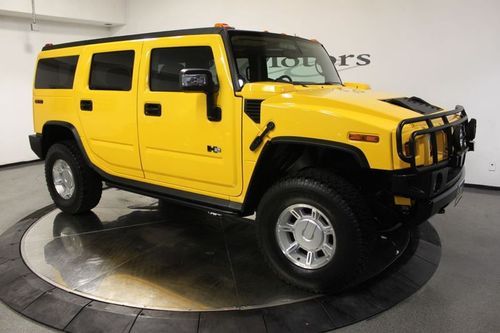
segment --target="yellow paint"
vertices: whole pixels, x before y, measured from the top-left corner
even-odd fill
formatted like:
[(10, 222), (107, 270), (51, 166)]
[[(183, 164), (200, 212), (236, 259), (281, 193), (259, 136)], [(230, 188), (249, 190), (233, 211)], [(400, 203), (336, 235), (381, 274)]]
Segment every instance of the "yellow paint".
[[(227, 57), (221, 36), (213, 34), (155, 38), (143, 40), (114, 42), (44, 51), (40, 53), (39, 58), (80, 55), (73, 89), (34, 89), (33, 99), (43, 99), (45, 104), (33, 104), (35, 132), (41, 133), (45, 122), (52, 120), (66, 121), (74, 125), (93, 164), (111, 175), (243, 203), (258, 158), (264, 144), (252, 153), (248, 147), (269, 121), (273, 121), (277, 127), (266, 136), (265, 141), (284, 136), (312, 138), (348, 144), (358, 148), (364, 153), (372, 169), (392, 170), (410, 167), (397, 156), (395, 141), (396, 127), (401, 120), (419, 116), (414, 112), (379, 100), (398, 96), (370, 90), (369, 84), (349, 83), (342, 85), (296, 85), (280, 82), (247, 83), (239, 93), (234, 91)], [(220, 86), (216, 99), (217, 104), (222, 110), (222, 122), (211, 122), (207, 120), (204, 94), (191, 92), (156, 92), (149, 89), (149, 62), (152, 49), (178, 46), (210, 46), (214, 55), (218, 81)], [(132, 87), (130, 91), (91, 91), (88, 86), (91, 60), (93, 53), (134, 49), (135, 55)], [(243, 113), (243, 101), (245, 99), (263, 99), (260, 124), (255, 123)], [(427, 138), (419, 138), (417, 164), (430, 164)], [(376, 143), (349, 140), (348, 132), (367, 133), (379, 136), (380, 141)], [(145, 117), (144, 103), (158, 103), (162, 105), (162, 117)], [(95, 111), (89, 112), (80, 111), (79, 102), (83, 99), (92, 99)], [(412, 131), (425, 127), (425, 123), (405, 126), (403, 134), (406, 141)], [(207, 151), (207, 145), (221, 147), (221, 153), (215, 154)], [(443, 158), (444, 138), (440, 138), (440, 158)]]
[[(234, 149), (241, 146), (241, 99), (234, 97), (228, 62), (220, 35), (202, 35), (153, 39), (144, 42), (139, 80), (140, 84), (138, 91), (138, 119), (139, 137), (143, 169), (147, 180), (195, 192), (202, 191), (229, 197), (241, 194), (242, 184), (241, 149)], [(217, 96), (217, 105), (223, 110), (222, 122), (212, 122), (207, 119), (205, 94), (193, 92), (170, 92), (150, 91), (148, 80), (151, 51), (156, 48), (192, 46), (211, 46), (220, 87)], [(162, 117), (148, 117), (142, 112), (145, 103), (159, 103), (162, 107)], [(216, 154), (207, 150), (207, 145), (221, 147), (221, 152)]]
[(367, 90), (371, 89), (370, 85), (366, 83), (356, 82), (343, 82), (343, 85), (346, 87), (363, 90)]

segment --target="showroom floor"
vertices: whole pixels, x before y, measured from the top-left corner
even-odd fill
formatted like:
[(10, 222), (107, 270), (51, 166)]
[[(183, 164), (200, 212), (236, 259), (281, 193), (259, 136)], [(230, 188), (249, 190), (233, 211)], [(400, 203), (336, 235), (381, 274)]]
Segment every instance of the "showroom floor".
[[(423, 332), (445, 331), (462, 332), (500, 332), (500, 319), (497, 314), (500, 307), (500, 226), (500, 192), (471, 189), (467, 189), (459, 207), (449, 209), (446, 215), (435, 216), (431, 221), (440, 235), (442, 243), (442, 256), (440, 266), (432, 279), (419, 292), (395, 307), (369, 320), (342, 329), (343, 333), (364, 330), (374, 332), (402, 331)], [(23, 166), (0, 169), (0, 234), (20, 219), (37, 209), (51, 203), (50, 199), (46, 190), (42, 163), (33, 163)], [(15, 313), (4, 305), (0, 303), (0, 332), (51, 332), (52, 330), (39, 325)]]

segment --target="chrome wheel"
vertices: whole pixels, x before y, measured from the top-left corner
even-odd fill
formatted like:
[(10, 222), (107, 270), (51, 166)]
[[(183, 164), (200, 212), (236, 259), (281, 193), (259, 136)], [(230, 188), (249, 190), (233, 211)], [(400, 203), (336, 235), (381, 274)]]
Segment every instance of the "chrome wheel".
[(55, 188), (57, 192), (63, 199), (67, 199), (71, 198), (74, 192), (75, 188), (74, 177), (70, 167), (67, 162), (61, 159), (57, 159), (53, 165), (52, 169), (53, 183)]
[(335, 253), (336, 245), (335, 233), (332, 224), (325, 214), (315, 207), (307, 204), (296, 204), (290, 206), (283, 210), (278, 219), (275, 232), (278, 243), (283, 254), (294, 264), (300, 267), (308, 269), (317, 269), (322, 267), (332, 260)]

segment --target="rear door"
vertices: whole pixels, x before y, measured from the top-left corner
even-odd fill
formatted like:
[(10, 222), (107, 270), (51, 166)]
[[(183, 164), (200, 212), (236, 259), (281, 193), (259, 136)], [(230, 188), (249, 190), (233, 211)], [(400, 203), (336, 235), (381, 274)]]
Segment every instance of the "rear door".
[(142, 178), (143, 174), (140, 161), (137, 132), (137, 85), (142, 42), (128, 41), (127, 42), (107, 43), (92, 45), (85, 48), (82, 58), (85, 63), (80, 74), (81, 83), (79, 87), (77, 105), (87, 147), (88, 152), (93, 163), (103, 170), (114, 175), (127, 177)]
[[(138, 116), (140, 148), (145, 178), (152, 182), (179, 189), (222, 198), (240, 194), (242, 189), (241, 158), (241, 103), (234, 95), (225, 49), (220, 35), (205, 35), (157, 39), (144, 42), (141, 68), (138, 104)], [(182, 68), (202, 68), (210, 70), (219, 89), (215, 96), (217, 105), (222, 111), (222, 119), (218, 121), (210, 121), (207, 117), (206, 94), (198, 92), (180, 92), (179, 73)]]

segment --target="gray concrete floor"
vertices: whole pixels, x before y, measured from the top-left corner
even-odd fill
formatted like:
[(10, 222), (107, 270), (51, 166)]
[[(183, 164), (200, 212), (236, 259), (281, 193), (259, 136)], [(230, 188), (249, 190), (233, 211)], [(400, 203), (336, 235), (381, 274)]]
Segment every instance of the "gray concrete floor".
[[(393, 308), (381, 314), (363, 322), (341, 329), (340, 332), (356, 332), (360, 331), (383, 332), (500, 332), (500, 192), (474, 189), (467, 189), (458, 207), (448, 209), (446, 214), (436, 216), (430, 220), (441, 236), (443, 253), (440, 266), (431, 280), (417, 293)], [(36, 209), (52, 203), (46, 190), (42, 163), (35, 163), (29, 165), (0, 169), (0, 234), (16, 222)], [(52, 332), (52, 330), (24, 318), (0, 303), (0, 332)]]

